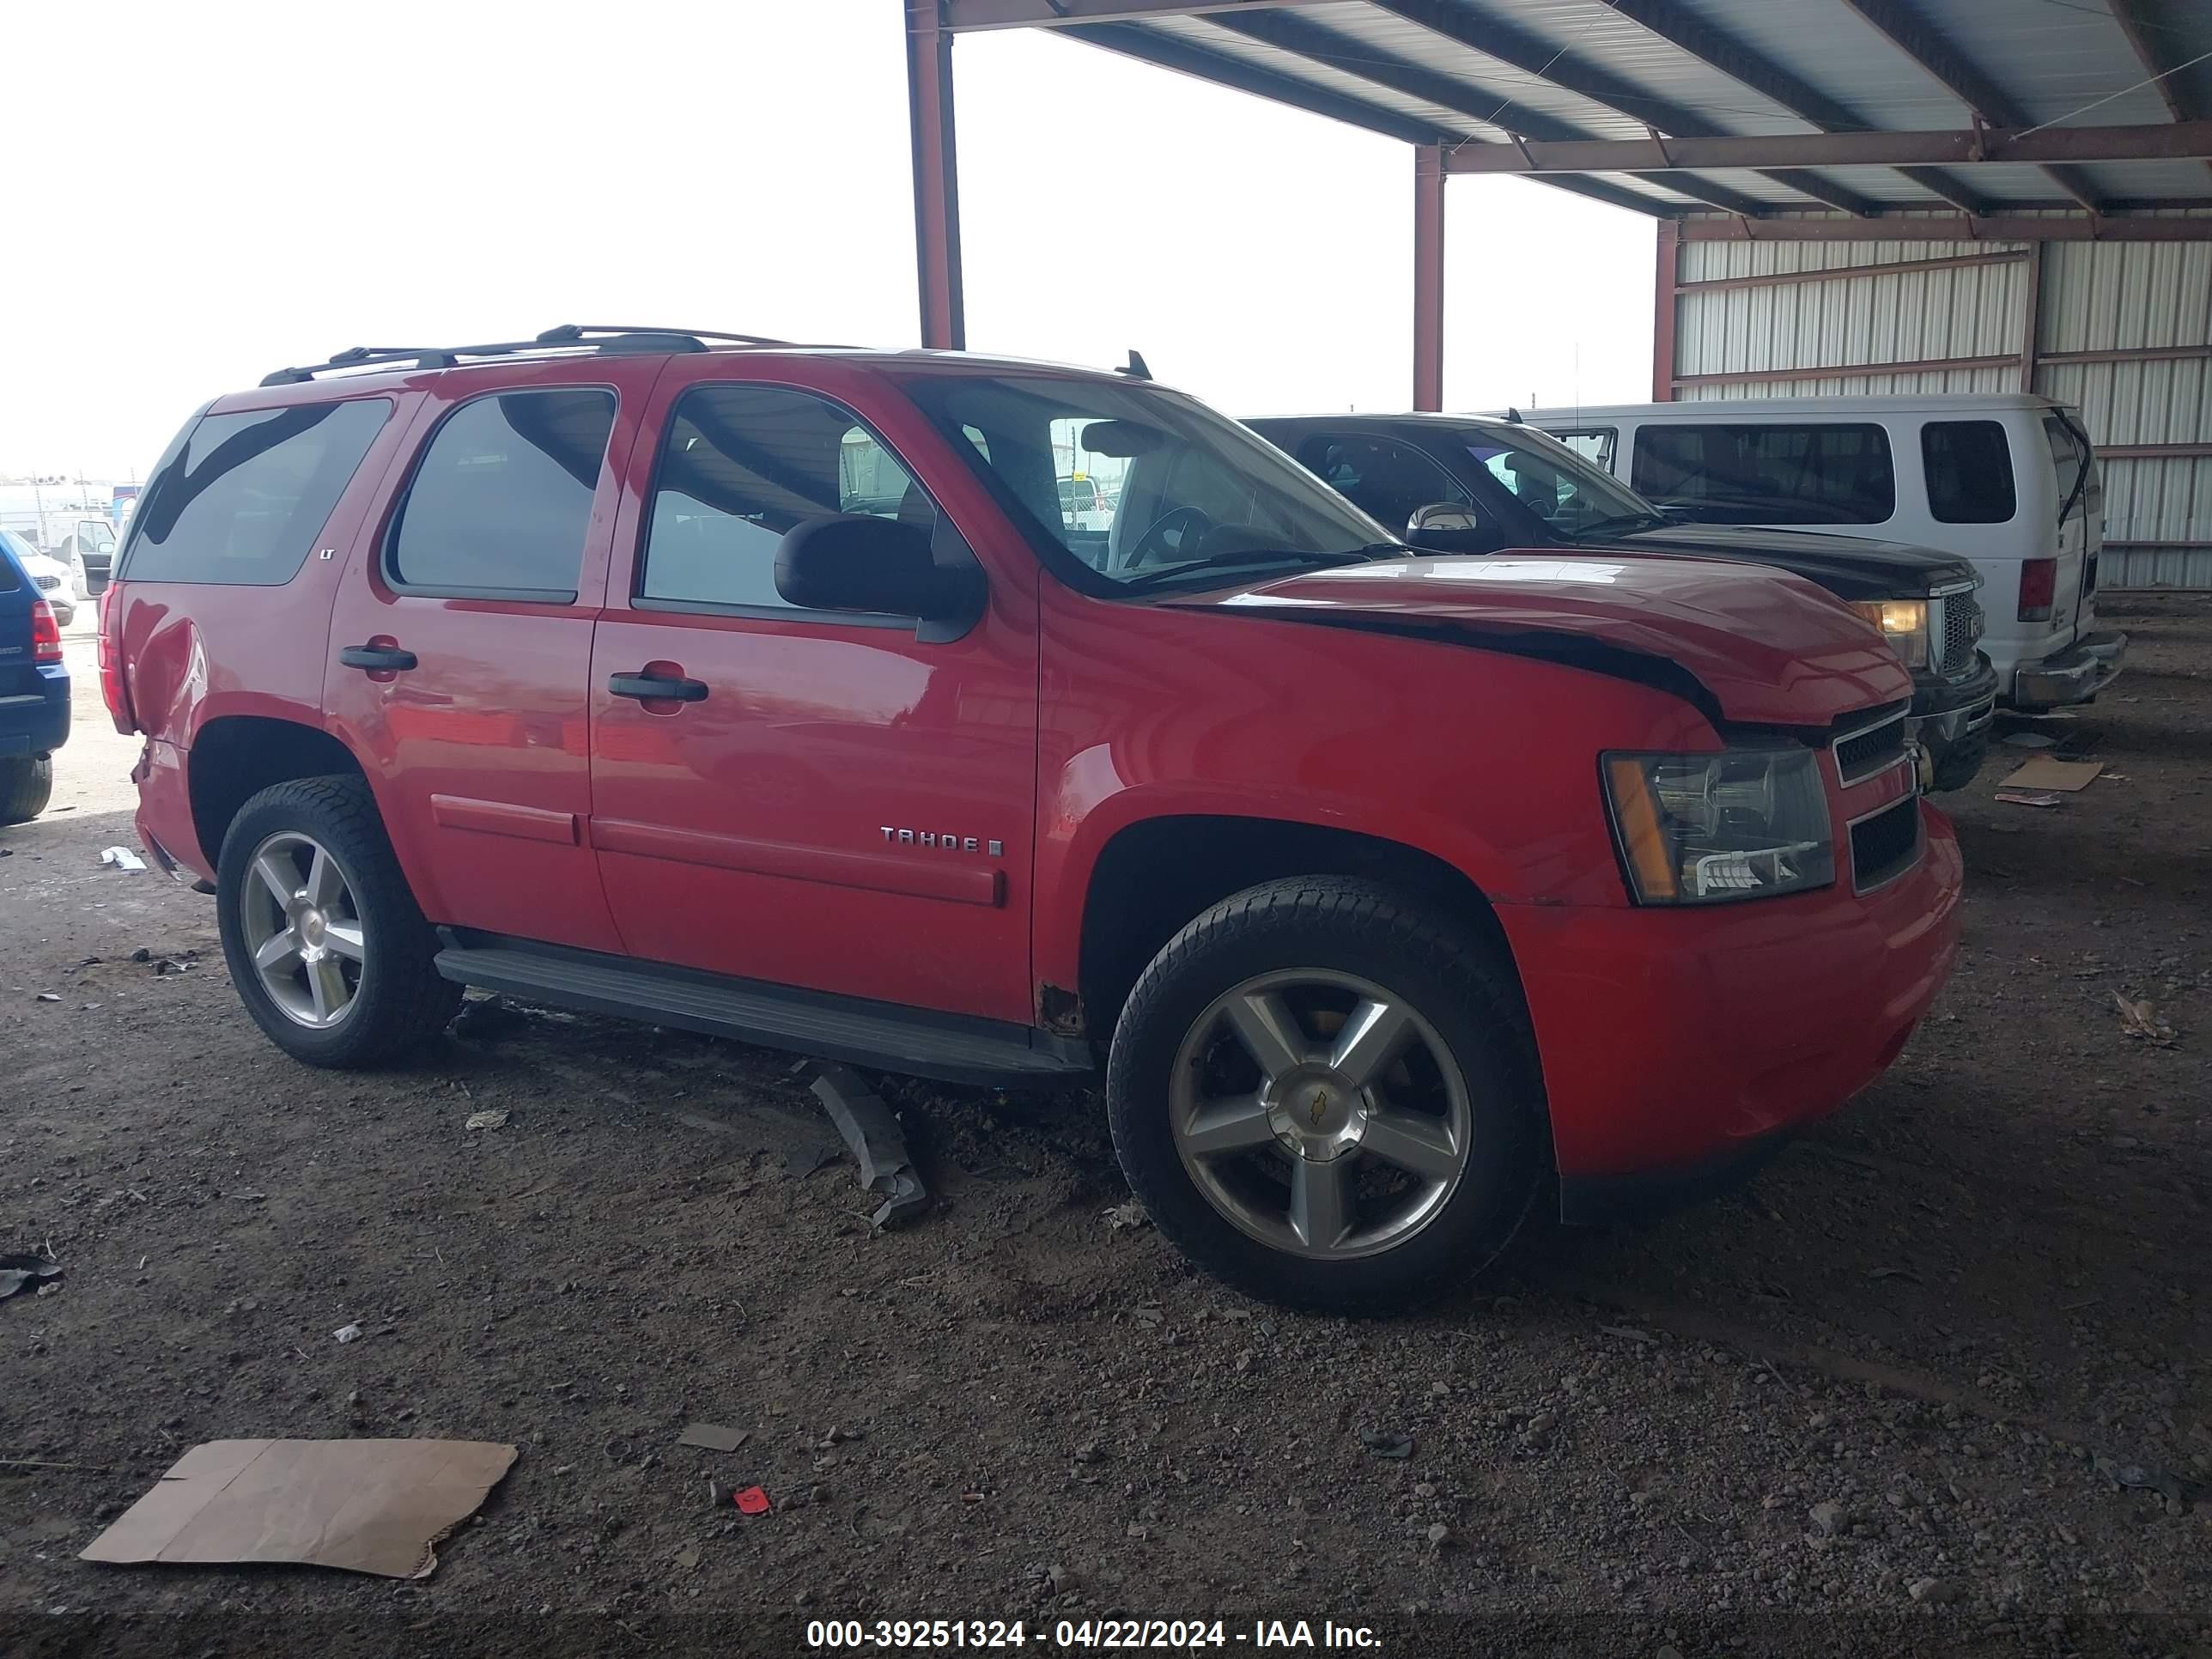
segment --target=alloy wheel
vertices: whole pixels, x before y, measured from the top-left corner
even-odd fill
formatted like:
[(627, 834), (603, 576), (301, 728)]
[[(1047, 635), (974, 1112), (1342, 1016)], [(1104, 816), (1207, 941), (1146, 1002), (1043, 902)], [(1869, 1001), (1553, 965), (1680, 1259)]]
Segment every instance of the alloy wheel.
[(1182, 1165), (1207, 1200), (1240, 1231), (1273, 1248), (1306, 1258), (1351, 1260), (1401, 1246), (1443, 1210), (1468, 1168), (1473, 1148), (1473, 1117), (1463, 1073), (1436, 1030), (1404, 999), (1363, 978), (1328, 969), (1300, 968), (1252, 977), (1214, 999), (1189, 1029), (1176, 1055), (1170, 1085), (1170, 1127)]
[(286, 1018), (312, 1030), (336, 1027), (349, 1013), (358, 994), (368, 944), (349, 878), (335, 856), (312, 836), (283, 830), (264, 839), (252, 854), (239, 898), (242, 937), (263, 988)]

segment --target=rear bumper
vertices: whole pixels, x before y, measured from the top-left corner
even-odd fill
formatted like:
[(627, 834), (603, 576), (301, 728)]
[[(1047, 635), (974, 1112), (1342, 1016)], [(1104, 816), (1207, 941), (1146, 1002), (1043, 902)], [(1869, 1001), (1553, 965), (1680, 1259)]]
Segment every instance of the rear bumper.
[(41, 665), (37, 670), (39, 690), (0, 696), (0, 757), (41, 757), (64, 746), (70, 729), (70, 686), (65, 669)]
[(1827, 1115), (1887, 1067), (1943, 985), (1956, 954), (1963, 866), (1949, 820), (1923, 803), (1926, 853), (1911, 872), (1863, 896), (1844, 886), (1784, 899), (1683, 910), (1500, 906), (1498, 912), (1521, 970), (1542, 1064), (1559, 1173), (1570, 1199), (1629, 1185), (1700, 1180), (1712, 1167), (1753, 1156), (1768, 1138)]
[(2032, 664), (2023, 663), (2017, 672), (2010, 702), (2015, 707), (2035, 709), (2087, 702), (2122, 672), (2128, 637), (2124, 633), (2111, 631), (2083, 636), (2068, 649)]
[(140, 842), (164, 871), (179, 878), (213, 878), (214, 862), (200, 848), (191, 810), (184, 750), (167, 742), (149, 739), (131, 775), (139, 793), (139, 805), (135, 821)]

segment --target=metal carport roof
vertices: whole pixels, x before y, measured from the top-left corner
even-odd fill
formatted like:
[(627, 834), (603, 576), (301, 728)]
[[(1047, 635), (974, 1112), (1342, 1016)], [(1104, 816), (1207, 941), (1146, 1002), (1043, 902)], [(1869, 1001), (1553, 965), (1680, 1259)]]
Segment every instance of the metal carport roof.
[(1402, 140), (1415, 147), (1415, 403), (1432, 409), (1441, 396), (1443, 179), (1453, 173), (1513, 173), (1679, 223), (1674, 240), (2212, 240), (2212, 6), (2197, 0), (906, 0), (924, 343), (954, 347), (963, 343), (951, 46), (963, 32), (1035, 27)]

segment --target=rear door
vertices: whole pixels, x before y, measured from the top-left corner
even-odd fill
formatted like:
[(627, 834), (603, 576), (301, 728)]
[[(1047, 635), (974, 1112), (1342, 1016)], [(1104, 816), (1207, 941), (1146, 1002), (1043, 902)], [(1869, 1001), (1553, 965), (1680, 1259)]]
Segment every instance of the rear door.
[(2077, 630), (2085, 629), (2094, 617), (2093, 603), (2102, 541), (2102, 492), (2100, 475), (2087, 436), (2072, 411), (2054, 411), (2041, 417), (2042, 434), (2050, 454), (2062, 580), (2069, 563), (2078, 570), (2074, 601), (2063, 613), (2071, 616)]
[(606, 358), (453, 371), (434, 380), (410, 435), (410, 460), (354, 551), (334, 605), (325, 697), (330, 720), (368, 769), (389, 830), (421, 903), (434, 922), (610, 952), (620, 945), (582, 828), (590, 806), (588, 675), (623, 463), (660, 359)]
[[(749, 378), (773, 368), (720, 356), (672, 362), (647, 427), (662, 436), (635, 454), (607, 610), (597, 632), (590, 689), (593, 761), (592, 834), (616, 922), (632, 956), (743, 978), (1028, 1025), (1032, 1021), (1028, 934), (1037, 731), (1036, 574), (994, 571), (988, 614), (955, 641), (920, 639), (914, 618), (801, 610), (777, 593), (774, 562), (781, 535), (802, 519), (844, 512), (877, 513), (931, 531), (943, 560), (960, 535), (925, 477), (974, 488), (938, 435), (882, 381), (821, 365), (818, 386)], [(683, 684), (685, 700), (638, 695), (639, 679)]]

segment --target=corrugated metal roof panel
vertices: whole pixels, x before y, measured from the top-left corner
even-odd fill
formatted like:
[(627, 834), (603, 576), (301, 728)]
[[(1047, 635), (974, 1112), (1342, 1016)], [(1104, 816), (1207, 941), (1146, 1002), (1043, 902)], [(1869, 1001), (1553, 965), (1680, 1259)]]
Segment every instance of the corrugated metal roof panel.
[(1350, 40), (1464, 84), (1496, 109), (1498, 125), (1510, 126), (1512, 111), (1522, 109), (1570, 125), (1594, 137), (1641, 140), (1647, 134), (1641, 121), (1488, 56), (1473, 52), (1420, 25), (1359, 1), (1358, 4), (1328, 5), (1300, 10), (1300, 19), (1324, 25)]
[(1698, 110), (1727, 131), (1746, 134), (1806, 131), (1807, 125), (1790, 112), (1621, 15), (1607, 0), (1462, 0), (1462, 9), (1540, 35), (1553, 47), (1649, 90), (1663, 101)]
[(2162, 123), (2170, 118), (2154, 88), (2121, 92), (2146, 78), (2146, 72), (2112, 18), (2092, 3), (2043, 3), (2030, 7), (2020, 0), (1911, 0), (1917, 13), (2033, 123), (2063, 122), (2086, 105), (2122, 93), (2094, 112), (2094, 124)]
[[(1913, 71), (1889, 41), (1836, 0), (1762, 0), (1748, 6), (1741, 0), (1676, 0), (1679, 4), (1713, 30), (1741, 43), (1849, 108), (1870, 125), (1885, 130), (1957, 129), (1968, 125), (1968, 112), (1931, 78)], [(2016, 21), (2031, 12), (2022, 0), (2005, 0), (2006, 9)]]
[(1206, 23), (1202, 17), (1168, 17), (1142, 25), (1146, 33), (1172, 36), (1187, 44), (1270, 70), (1280, 76), (1351, 97), (1370, 105), (1430, 124), (1448, 133), (1477, 137), (1493, 142), (1507, 142), (1508, 134), (1452, 110), (1403, 94), (1298, 54)]

